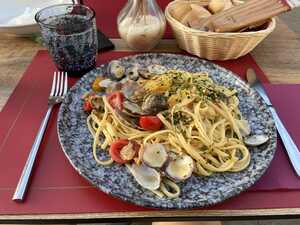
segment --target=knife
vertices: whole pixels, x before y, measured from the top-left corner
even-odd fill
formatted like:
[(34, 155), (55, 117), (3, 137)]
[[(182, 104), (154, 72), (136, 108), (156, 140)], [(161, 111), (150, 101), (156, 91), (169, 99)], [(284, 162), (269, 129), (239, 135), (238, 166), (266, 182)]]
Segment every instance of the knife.
[(257, 78), (255, 71), (251, 68), (249, 68), (246, 75), (248, 82), (253, 89), (256, 90), (268, 107), (272, 115), (275, 122), (275, 125), (284, 145), (287, 152), (289, 158), (297, 175), (300, 176), (300, 154), (299, 150), (288, 132), (277, 113), (265, 91), (264, 88), (261, 83)]

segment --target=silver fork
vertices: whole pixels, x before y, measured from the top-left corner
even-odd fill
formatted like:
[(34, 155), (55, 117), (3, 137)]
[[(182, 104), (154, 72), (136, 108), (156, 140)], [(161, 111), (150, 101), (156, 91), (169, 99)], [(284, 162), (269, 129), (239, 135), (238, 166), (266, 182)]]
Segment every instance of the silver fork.
[(48, 100), (48, 109), (44, 118), (41, 124), (37, 135), (28, 157), (17, 186), (14, 195), (12, 199), (16, 201), (22, 201), (24, 198), (26, 190), (30, 176), (35, 160), (36, 156), (48, 122), (50, 116), (54, 105), (61, 103), (63, 99), (67, 92), (68, 86), (68, 77), (66, 72), (54, 72), (53, 80), (52, 85), (51, 91)]

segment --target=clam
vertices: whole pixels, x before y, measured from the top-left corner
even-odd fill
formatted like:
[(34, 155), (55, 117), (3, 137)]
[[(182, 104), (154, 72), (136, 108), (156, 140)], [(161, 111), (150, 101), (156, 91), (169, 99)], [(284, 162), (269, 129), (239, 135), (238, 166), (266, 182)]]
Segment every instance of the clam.
[(114, 86), (114, 84), (115, 86), (117, 82), (113, 81), (109, 79), (103, 79), (105, 80), (101, 80), (99, 83), (99, 86), (105, 88), (109, 88)]
[(130, 100), (132, 102), (137, 103), (142, 101), (145, 94), (145, 91), (142, 86), (141, 86), (136, 82), (132, 81), (128, 81), (122, 85), (122, 89), (121, 90), (124, 95), (126, 99)]
[(113, 79), (120, 80), (125, 76), (125, 69), (121, 64), (119, 61), (115, 60), (114, 60), (109, 63), (107, 71), (108, 73)]
[(167, 99), (166, 97), (160, 94), (149, 94), (144, 100), (141, 108), (143, 112), (154, 115), (168, 108), (168, 104)]
[(124, 110), (122, 111), (125, 113), (129, 114), (131, 116), (141, 115), (145, 115), (145, 114), (142, 109), (138, 104), (125, 100), (123, 103)]
[(146, 69), (139, 69), (138, 71), (140, 76), (145, 79), (150, 79), (154, 76), (156, 75), (151, 73)]
[(135, 164), (130, 165), (132, 166), (128, 166), (129, 169), (136, 181), (143, 187), (150, 190), (155, 190), (159, 188), (160, 187), (161, 179), (160, 173), (158, 172), (154, 169), (143, 164), (139, 165)]
[(165, 148), (162, 144), (158, 143), (154, 143), (156, 144), (149, 144), (145, 145), (143, 154), (142, 159), (144, 163), (150, 167), (155, 168), (160, 168), (164, 165), (168, 158), (168, 155)]
[(137, 125), (138, 123), (137, 119), (135, 118), (131, 118), (134, 117), (139, 117), (135, 115), (133, 115), (128, 113), (123, 110), (124, 111), (121, 111), (117, 109), (115, 109), (116, 114), (118, 115), (120, 120), (128, 126), (133, 127), (137, 129), (143, 129), (141, 128)]
[(153, 65), (149, 65), (147, 68), (150, 73), (157, 75), (162, 74), (167, 72), (167, 68), (161, 65), (157, 64), (151, 64)]
[(250, 135), (251, 131), (251, 129), (249, 123), (245, 120), (237, 120), (237, 124), (239, 128), (239, 130), (242, 136), (245, 137)]
[(115, 91), (113, 90), (118, 90), (122, 87), (119, 86), (122, 85), (118, 82), (113, 81), (109, 79), (105, 79), (99, 82), (99, 87), (104, 88), (108, 91), (106, 92)]
[(191, 176), (194, 169), (194, 163), (193, 159), (189, 156), (185, 154), (179, 156), (174, 160), (170, 161), (165, 170), (167, 175), (171, 178), (176, 181), (183, 181), (187, 179)]
[(262, 134), (258, 134), (256, 135), (252, 135), (244, 138), (244, 142), (246, 145), (254, 147), (257, 146), (261, 145), (265, 143), (269, 140), (269, 137), (266, 135)]
[(134, 81), (138, 80), (139, 76), (139, 66), (137, 65), (130, 67), (126, 70), (126, 74), (130, 80), (134, 80)]
[(129, 143), (120, 150), (120, 156), (122, 160), (129, 161), (133, 159), (137, 153), (137, 151), (135, 149), (134, 142), (130, 141)]

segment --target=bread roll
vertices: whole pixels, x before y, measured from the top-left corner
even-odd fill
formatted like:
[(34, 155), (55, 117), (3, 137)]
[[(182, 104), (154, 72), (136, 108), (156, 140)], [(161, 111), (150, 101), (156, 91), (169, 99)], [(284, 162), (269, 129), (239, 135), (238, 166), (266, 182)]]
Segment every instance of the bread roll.
[(244, 1), (240, 0), (231, 0), (234, 6), (235, 5), (239, 5), (244, 3)]
[(190, 11), (184, 16), (180, 22), (185, 25), (188, 26), (189, 22), (189, 21), (193, 20), (197, 20), (198, 18), (197, 14), (193, 11), (192, 10)]
[(232, 7), (233, 7), (232, 1), (230, 0), (223, 0), (225, 1), (225, 5), (223, 10), (226, 10)]
[(201, 21), (203, 21), (203, 18), (206, 18), (212, 15), (210, 12), (200, 5), (196, 4), (192, 4), (190, 5), (192, 10), (186, 14), (181, 21), (181, 23), (187, 26), (189, 26), (196, 29), (200, 29), (200, 24), (202, 24)]
[(190, 26), (191, 28), (203, 31), (208, 31), (210, 30), (206, 28), (206, 26), (208, 22), (209, 21), (205, 18), (198, 19), (200, 18), (197, 19), (188, 21), (189, 28)]
[(211, 0), (208, 6), (208, 9), (214, 14), (215, 14), (222, 11), (225, 7), (225, 1), (223, 0)]
[(204, 7), (197, 4), (191, 4), (190, 6), (193, 12), (195, 12), (199, 17), (200, 18), (211, 16), (212, 14), (206, 9)]
[(191, 8), (189, 3), (181, 3), (179, 2), (175, 5), (174, 6), (171, 12), (171, 13), (174, 18), (179, 21), (182, 21), (183, 17), (184, 17), (188, 14), (187, 13), (191, 11)]

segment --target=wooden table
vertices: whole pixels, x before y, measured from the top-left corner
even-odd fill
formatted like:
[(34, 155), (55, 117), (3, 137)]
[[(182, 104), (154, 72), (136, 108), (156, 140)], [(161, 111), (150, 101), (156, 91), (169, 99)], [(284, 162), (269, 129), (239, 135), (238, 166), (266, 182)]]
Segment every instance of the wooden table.
[[(36, 215), (0, 216), (0, 222), (7, 222), (12, 223), (23, 222), (61, 222), (65, 223), (74, 222), (93, 222), (117, 220), (117, 221), (128, 220), (170, 220), (171, 217), (174, 220), (190, 220), (194, 219), (201, 220), (230, 219), (247, 219), (300, 217), (300, 208), (288, 209), (271, 209), (249, 210), (218, 210), (214, 211), (210, 210), (180, 210), (147, 212), (117, 213), (99, 214), (95, 213), (91, 214), (76, 214)], [(272, 83), (295, 83), (300, 84), (300, 42), (297, 38), (297, 35), (282, 21), (278, 20), (277, 28), (269, 37), (254, 50), (252, 54), (259, 65), (264, 71)], [(30, 63), (35, 54), (42, 46), (26, 38), (7, 37), (2, 35), (0, 39), (0, 109), (2, 108), (15, 87), (26, 68)], [(174, 40), (163, 40), (154, 51), (175, 52), (179, 51)], [(113, 39), (117, 51), (128, 51), (128, 49), (122, 40), (118, 39)]]

